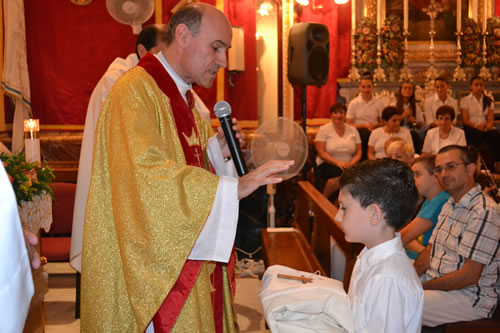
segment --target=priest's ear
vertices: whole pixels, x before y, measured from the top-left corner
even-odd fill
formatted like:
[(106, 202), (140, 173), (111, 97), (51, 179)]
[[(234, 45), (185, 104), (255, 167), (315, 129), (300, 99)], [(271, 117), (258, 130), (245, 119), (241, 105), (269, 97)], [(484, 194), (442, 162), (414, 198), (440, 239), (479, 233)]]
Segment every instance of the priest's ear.
[(185, 24), (181, 23), (175, 29), (175, 41), (183, 48), (187, 46), (192, 37), (192, 34), (188, 27)]
[(137, 52), (139, 59), (143, 58), (146, 54), (148, 51), (144, 45), (142, 44), (138, 44), (137, 47)]

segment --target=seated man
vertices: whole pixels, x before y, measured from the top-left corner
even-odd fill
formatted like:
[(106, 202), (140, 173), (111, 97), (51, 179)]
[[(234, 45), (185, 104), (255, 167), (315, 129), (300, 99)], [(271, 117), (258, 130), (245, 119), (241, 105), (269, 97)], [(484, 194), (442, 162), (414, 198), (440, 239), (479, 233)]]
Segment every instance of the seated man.
[(452, 118), (454, 126), (456, 125), (458, 113), (458, 104), (457, 100), (447, 94), (450, 87), (447, 79), (445, 76), (441, 76), (436, 78), (434, 84), (436, 93), (430, 97), (427, 98), (424, 103), (424, 111), (426, 124), (431, 128), (438, 127), (437, 116), (437, 109), (443, 106), (449, 106), (453, 108), (454, 114)]
[(414, 263), (418, 275), (425, 274), (422, 278), (425, 292), (425, 300), (423, 316), (423, 324), (427, 326), (435, 326), (450, 322), (467, 321), (491, 317), (498, 301), (498, 291), (500, 287), (500, 259), (499, 250), (500, 228), (500, 214), (495, 203), (481, 192), (481, 187), (474, 183), (475, 161), (466, 147), (451, 145), (441, 149), (436, 157), (434, 172), (443, 187), (451, 196), (443, 207), (428, 245)]
[(405, 227), (400, 231), (403, 244), (407, 249), (408, 256), (412, 259), (416, 259), (419, 253), (423, 251), (427, 245), (432, 234), (432, 232), (436, 224), (443, 205), (447, 202), (450, 196), (447, 192), (443, 190), (437, 178), (433, 173), (434, 167), (435, 156), (418, 157), (411, 167), (413, 171), (416, 185), (419, 193), (425, 200), (420, 209), (416, 217)]
[(392, 159), (381, 159), (361, 163), (345, 170), (340, 178), (339, 208), (336, 219), (341, 224), (347, 241), (363, 243), (366, 247), (361, 251), (353, 270), (348, 293), (351, 303), (355, 332), (420, 332), (422, 311), (424, 302), (422, 286), (403, 248), (400, 236), (394, 232), (406, 224), (414, 213), (418, 194), (412, 173), (409, 167), (403, 163)]

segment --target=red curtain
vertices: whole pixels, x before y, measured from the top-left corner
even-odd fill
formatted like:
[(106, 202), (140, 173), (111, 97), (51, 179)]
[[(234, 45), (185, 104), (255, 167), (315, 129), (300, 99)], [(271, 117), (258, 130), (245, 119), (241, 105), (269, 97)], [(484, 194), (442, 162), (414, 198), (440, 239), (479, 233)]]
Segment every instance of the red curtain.
[(87, 106), (92, 90), (113, 59), (119, 56), (125, 57), (134, 51), (136, 37), (132, 33), (132, 28), (117, 22), (106, 12), (105, 1), (95, 1), (87, 6), (77, 6), (68, 1), (25, 0), (28, 67), (29, 71), (33, 114), (43, 124), (69, 124), (73, 125), (84, 124)]
[(232, 25), (242, 27), (244, 32), (245, 71), (240, 73), (228, 73), (226, 70), (226, 79), (225, 83), (226, 89), (226, 98), (232, 107), (232, 115), (240, 120), (258, 120), (257, 99), (257, 79), (256, 40), (255, 36), (256, 32), (256, 12), (255, 1), (247, 0), (233, 0), (231, 1), (226, 1), (225, 8), (225, 12)]
[[(303, 7), (298, 18), (300, 22), (308, 22), (325, 24), (328, 27), (330, 40), (330, 53), (329, 74), (327, 83), (321, 87), (308, 86), (306, 89), (306, 98), (307, 118), (329, 118), (329, 110), (331, 105), (336, 102), (337, 90), (337, 78), (346, 77), (350, 66), (350, 41), (351, 19), (351, 4), (338, 5), (329, 0), (311, 0), (308, 6)], [(295, 119), (301, 119), (302, 106), (301, 103), (302, 87), (295, 87), (295, 98), (294, 109)]]

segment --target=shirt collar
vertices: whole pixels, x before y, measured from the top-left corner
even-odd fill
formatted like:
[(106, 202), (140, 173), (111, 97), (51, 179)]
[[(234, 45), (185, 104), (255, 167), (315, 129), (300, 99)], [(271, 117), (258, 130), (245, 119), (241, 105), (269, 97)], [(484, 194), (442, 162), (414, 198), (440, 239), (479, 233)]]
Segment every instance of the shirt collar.
[(455, 203), (453, 196), (449, 196), (453, 207), (459, 206), (461, 207), (470, 208), (472, 205), (473, 200), (476, 196), (481, 194), (481, 188), (479, 184), (477, 184), (472, 188), (464, 195), (462, 197), (458, 203)]
[(186, 92), (192, 89), (192, 85), (185, 82), (173, 69), (168, 63), (162, 52), (159, 52), (155, 55), (157, 58), (162, 64), (173, 80), (179, 90), (179, 91), (181, 95), (187, 103)]
[(396, 236), (392, 239), (382, 243), (370, 249), (365, 247), (358, 256), (357, 259), (359, 262), (359, 267), (361, 271), (373, 266), (387, 257), (399, 252), (403, 251), (400, 233), (396, 233)]
[(442, 105), (447, 105), (448, 100), (449, 102), (450, 97), (448, 94), (444, 102), (440, 99), (437, 93), (435, 93), (434, 98), (434, 102), (440, 102), (444, 104)]

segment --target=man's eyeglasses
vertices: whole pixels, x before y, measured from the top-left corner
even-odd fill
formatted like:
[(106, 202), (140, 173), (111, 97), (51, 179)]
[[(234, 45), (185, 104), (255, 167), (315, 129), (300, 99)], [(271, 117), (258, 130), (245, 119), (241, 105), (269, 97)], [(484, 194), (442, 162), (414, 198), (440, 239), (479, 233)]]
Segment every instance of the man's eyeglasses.
[(448, 172), (452, 171), (456, 169), (458, 165), (465, 165), (465, 163), (450, 162), (442, 166), (438, 166), (433, 169), (433, 171), (435, 175), (439, 175), (441, 174), (443, 170), (446, 170)]

